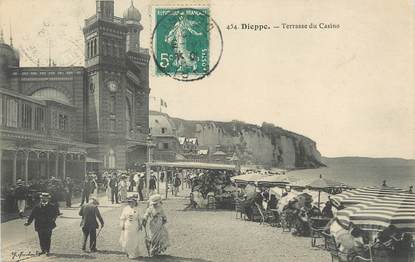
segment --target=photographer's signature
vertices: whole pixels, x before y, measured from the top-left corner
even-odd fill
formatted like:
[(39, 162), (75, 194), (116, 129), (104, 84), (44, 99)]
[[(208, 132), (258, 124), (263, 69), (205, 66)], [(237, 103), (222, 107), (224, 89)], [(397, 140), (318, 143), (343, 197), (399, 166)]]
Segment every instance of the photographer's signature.
[(11, 254), (11, 259), (14, 260), (18, 261), (22, 259), (26, 259), (30, 257), (38, 256), (39, 254), (39, 252), (37, 250), (36, 252), (30, 251), (12, 251)]

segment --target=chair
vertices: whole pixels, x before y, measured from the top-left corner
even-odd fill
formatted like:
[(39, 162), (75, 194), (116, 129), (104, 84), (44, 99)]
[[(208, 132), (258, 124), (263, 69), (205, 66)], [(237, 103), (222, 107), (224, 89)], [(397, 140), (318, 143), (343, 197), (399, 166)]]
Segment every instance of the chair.
[(274, 227), (281, 227), (280, 214), (277, 209), (270, 209), (269, 212), (271, 212), (272, 216), (272, 219), (270, 216), (271, 221), (269, 221), (271, 226)]
[(260, 217), (260, 224), (263, 224), (265, 221), (265, 215), (261, 207), (258, 203), (255, 203), (256, 209), (258, 210)]
[(328, 220), (326, 219), (315, 218), (311, 218), (310, 225), (311, 247), (316, 247), (317, 238), (318, 239), (324, 238), (323, 234), (322, 234), (328, 222)]
[(348, 261), (347, 257), (347, 253), (341, 252), (339, 249), (339, 245), (337, 244), (335, 239), (334, 236), (328, 235), (326, 233), (325, 238), (325, 246), (326, 250), (330, 252), (332, 260), (332, 262), (336, 261), (341, 262), (346, 262)]
[(316, 247), (317, 239), (319, 239), (323, 238), (323, 235), (322, 235), (324, 228), (319, 228), (313, 227), (311, 224), (310, 229), (311, 245), (312, 247)]
[(235, 199), (235, 205), (236, 219), (243, 219), (244, 217), (243, 208), (241, 204), (241, 201), (239, 199)]
[(263, 215), (260, 208), (259, 207), (257, 203), (255, 203), (252, 208), (252, 221), (260, 221), (262, 224), (263, 220)]
[(284, 232), (290, 232), (291, 230), (292, 225), (290, 216), (289, 215), (287, 212), (282, 212), (280, 221), (283, 233)]
[(277, 216), (275, 215), (273, 211), (269, 210), (265, 210), (264, 213), (264, 219), (269, 225), (273, 227), (277, 225), (278, 221), (277, 220)]
[(216, 201), (214, 195), (209, 195), (208, 198), (207, 209), (216, 209)]

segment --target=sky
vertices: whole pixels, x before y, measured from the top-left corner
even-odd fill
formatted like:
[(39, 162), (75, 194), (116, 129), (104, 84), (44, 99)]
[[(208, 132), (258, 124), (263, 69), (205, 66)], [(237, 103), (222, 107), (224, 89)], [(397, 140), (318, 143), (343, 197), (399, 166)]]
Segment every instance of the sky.
[[(163, 110), (173, 116), (186, 119), (230, 121), (235, 119), (260, 125), (267, 122), (304, 135), (316, 141), (319, 151), (326, 156), (398, 157), (415, 159), (415, 105), (414, 2), (407, 0), (392, 1), (386, 0), (322, 0), (318, 1), (302, 0), (272, 0), (254, 1), (210, 0), (211, 17), (216, 21), (223, 34), (223, 54), (215, 71), (203, 80), (188, 83), (154, 75), (154, 64), (151, 60), (150, 80), (151, 96), (162, 98), (167, 102), (168, 108)], [(82, 29), (85, 19), (95, 14), (95, 0), (0, 0), (0, 22), (8, 43), (10, 21), (12, 25), (14, 47), (19, 49), (21, 56), (21, 66), (36, 66), (38, 59), (41, 66), (47, 66), (49, 39), (52, 58), (58, 66), (83, 65), (83, 38)], [(141, 35), (141, 47), (150, 48), (150, 36), (154, 26), (151, 17), (150, 0), (135, 0), (134, 5), (141, 11), (144, 30)], [(341, 25), (339, 29), (315, 30), (297, 29), (283, 30), (281, 23), (293, 24), (330, 23)], [(267, 31), (227, 30), (227, 25), (242, 23), (275, 25), (281, 28)], [(124, 10), (130, 6), (130, 0), (115, 0), (115, 16), (122, 16)]]

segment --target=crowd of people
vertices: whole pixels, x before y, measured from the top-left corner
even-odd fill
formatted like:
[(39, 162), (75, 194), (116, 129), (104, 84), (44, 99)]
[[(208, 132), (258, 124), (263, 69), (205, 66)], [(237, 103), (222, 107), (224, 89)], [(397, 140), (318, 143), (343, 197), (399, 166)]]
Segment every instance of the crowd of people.
[[(256, 212), (260, 209), (263, 214), (271, 211), (277, 225), (289, 227), (293, 235), (300, 236), (311, 236), (313, 225), (313, 218), (319, 218), (315, 221), (321, 222), (324, 228), (323, 232), (328, 236), (334, 236), (337, 247), (342, 257), (343, 261), (354, 261), (354, 257), (366, 258), (375, 256), (378, 261), (388, 261), (409, 262), (414, 261), (414, 257), (413, 236), (407, 232), (403, 232), (393, 225), (379, 232), (374, 238), (369, 236), (368, 231), (363, 230), (358, 226), (352, 223), (345, 225), (335, 216), (337, 211), (346, 207), (340, 204), (333, 205), (331, 198), (325, 203), (321, 209), (316, 206), (310, 196), (305, 193), (299, 194), (290, 200), (281, 209), (277, 209), (283, 199), (288, 193), (283, 193), (279, 200), (264, 187), (259, 190), (252, 185), (248, 185), (245, 189), (239, 190), (237, 199), (241, 202), (241, 212), (245, 215), (248, 220), (254, 221), (256, 217)], [(366, 261), (362, 259), (357, 261)]]
[(269, 188), (263, 187), (258, 189), (253, 185), (248, 185), (243, 189), (239, 188), (235, 201), (241, 204), (241, 211), (245, 216), (247, 220), (253, 221), (257, 219), (262, 219), (261, 214), (270, 214), (269, 217), (274, 225), (292, 228), (292, 234), (299, 236), (309, 236), (311, 231), (311, 218), (318, 217), (329, 219), (334, 217), (331, 202), (327, 201), (321, 211), (316, 205), (316, 203), (310, 195), (306, 193), (302, 193), (293, 198), (288, 201), (284, 201), (288, 194), (288, 192), (284, 192), (282, 195), (277, 197), (277, 195), (270, 192)]
[[(77, 183), (81, 198), (79, 214), (82, 218), (80, 226), (83, 234), (82, 250), (86, 252), (88, 239), (90, 252), (97, 252), (97, 237), (104, 225), (104, 220), (99, 210), (98, 191), (102, 190), (106, 192), (109, 201), (114, 204), (127, 201), (128, 205), (123, 209), (120, 219), (121, 232), (119, 241), (122, 249), (130, 259), (136, 259), (140, 254), (140, 244), (144, 242), (150, 256), (158, 255), (165, 251), (170, 244), (166, 227), (167, 220), (162, 207), (161, 195), (156, 194), (157, 186), (157, 179), (155, 174), (152, 170), (149, 178), (148, 205), (145, 212), (140, 212), (137, 203), (144, 200), (144, 190), (146, 186), (146, 173), (122, 171), (103, 172), (100, 182), (95, 174), (87, 174), (82, 182)], [(75, 184), (68, 176), (64, 181), (52, 177), (44, 186), (36, 189), (38, 201), (35, 201), (25, 226), (29, 226), (34, 220), (34, 229), (38, 233), (40, 248), (39, 255), (49, 255), (53, 230), (56, 226), (55, 221), (61, 214), (58, 201), (65, 200), (66, 207), (71, 207), (72, 203), (71, 199)], [(16, 200), (19, 214), (23, 218), (27, 200), (30, 196), (30, 188), (20, 178), (13, 189), (13, 196)], [(180, 177), (176, 174), (170, 178), (174, 186), (172, 194), (177, 195)], [(137, 197), (128, 197), (127, 192), (137, 192)]]
[(336, 218), (332, 218), (326, 226), (324, 230), (325, 233), (333, 236), (344, 261), (354, 261), (355, 256), (365, 258), (372, 256), (376, 257), (376, 261), (385, 261), (408, 262), (413, 261), (413, 238), (411, 234), (407, 232), (403, 232), (393, 225), (391, 225), (378, 233), (372, 243), (370, 243), (370, 237), (368, 231), (364, 231), (358, 226), (352, 223), (345, 225)]
[[(34, 207), (40, 200), (40, 193), (49, 193), (51, 197), (51, 202), (58, 204), (63, 200), (67, 208), (72, 207), (72, 197), (81, 197), (81, 205), (88, 203), (91, 196), (97, 198), (99, 192), (106, 192), (112, 202), (115, 203), (126, 201), (127, 196), (127, 192), (138, 192), (141, 201), (144, 201), (143, 192), (146, 183), (145, 174), (139, 172), (114, 170), (105, 172), (99, 177), (94, 172), (87, 173), (83, 179), (77, 178), (65, 177), (64, 179), (53, 177), (46, 179), (31, 180), (26, 183), (20, 178), (17, 180), (15, 185), (2, 185), (2, 212), (13, 214), (17, 212), (18, 216), (22, 218), (26, 209)], [(156, 188), (156, 178), (153, 173), (150, 178), (150, 189), (154, 195)]]
[[(146, 246), (149, 256), (156, 256), (166, 251), (170, 244), (169, 239), (168, 232), (165, 226), (167, 219), (162, 206), (162, 198), (159, 194), (154, 194), (149, 197), (148, 205), (143, 215), (139, 210), (136, 197), (127, 199), (128, 204), (123, 210), (120, 217), (120, 228), (121, 230), (119, 242), (122, 250), (129, 259), (136, 259), (138, 256), (143, 255), (140, 251), (140, 244), (144, 242)], [(40, 202), (33, 208), (27, 221), (24, 225), (29, 227), (34, 221), (34, 229), (38, 234), (40, 249), (39, 255), (49, 255), (51, 248), (52, 233), (56, 225), (56, 220), (60, 214), (58, 206), (51, 201), (51, 195), (45, 192), (40, 194)], [(88, 202), (81, 206), (79, 212), (81, 219), (80, 226), (83, 234), (82, 245), (82, 251), (86, 251), (89, 238), (89, 252), (97, 252), (97, 237), (104, 226), (104, 220), (98, 207), (100, 202), (95, 197), (91, 197)]]
[[(84, 185), (78, 180), (72, 180), (69, 176), (64, 179), (59, 179), (52, 176), (50, 179), (42, 179), (30, 181), (26, 184), (21, 178), (17, 179), (15, 186), (8, 186), (2, 190), (2, 198), (5, 200), (2, 204), (3, 211), (7, 213), (13, 213), (17, 212), (21, 219), (24, 215), (26, 208), (34, 207), (36, 203), (40, 201), (40, 192), (48, 192), (51, 196), (51, 202), (58, 204), (59, 201), (65, 201), (66, 207), (72, 207), (72, 198), (74, 194), (80, 195), (83, 190)], [(90, 192), (93, 192), (96, 187), (96, 182), (94, 182), (95, 186), (93, 189), (92, 185)], [(90, 181), (96, 181), (88, 176)]]

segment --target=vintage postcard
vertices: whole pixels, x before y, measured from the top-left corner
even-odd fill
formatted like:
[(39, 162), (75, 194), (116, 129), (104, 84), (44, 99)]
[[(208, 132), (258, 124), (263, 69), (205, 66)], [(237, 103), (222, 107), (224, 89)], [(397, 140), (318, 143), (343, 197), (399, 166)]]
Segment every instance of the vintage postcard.
[(193, 261), (197, 262), (248, 261), (343, 262), (386, 261), (415, 262), (415, 2), (410, 0), (295, 0), (0, 0), (0, 85), (1, 261)]

